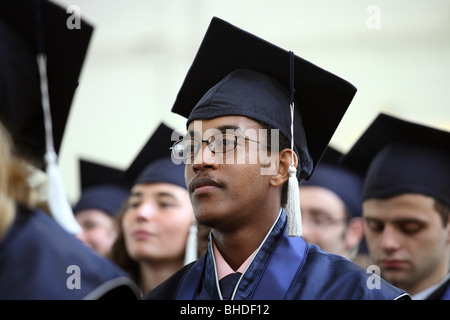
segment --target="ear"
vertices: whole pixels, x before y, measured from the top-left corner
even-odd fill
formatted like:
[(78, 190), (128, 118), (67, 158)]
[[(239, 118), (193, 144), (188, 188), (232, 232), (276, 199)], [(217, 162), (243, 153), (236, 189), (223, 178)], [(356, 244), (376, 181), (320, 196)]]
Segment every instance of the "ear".
[(448, 246), (450, 243), (450, 213), (447, 218), (447, 222), (446, 226), (447, 232), (447, 240), (446, 242)]
[(364, 235), (364, 222), (363, 218), (359, 217), (355, 217), (350, 220), (347, 228), (345, 237), (346, 245), (347, 249), (350, 249), (354, 247), (359, 244), (362, 240)]
[(278, 187), (284, 184), (289, 178), (289, 174), (288, 170), (292, 162), (292, 154), (293, 154), (295, 167), (297, 168), (298, 163), (298, 159), (296, 153), (293, 153), (291, 149), (284, 149), (279, 152), (278, 163), (278, 170), (272, 176), (270, 181), (270, 185), (274, 187)]

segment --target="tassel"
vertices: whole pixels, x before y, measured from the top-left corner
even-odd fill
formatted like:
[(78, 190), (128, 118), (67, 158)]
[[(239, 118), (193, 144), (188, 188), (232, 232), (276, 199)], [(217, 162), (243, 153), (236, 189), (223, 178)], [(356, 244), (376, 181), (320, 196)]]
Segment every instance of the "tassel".
[(189, 233), (186, 245), (185, 254), (185, 258), (184, 265), (186, 265), (193, 261), (197, 260), (198, 256), (197, 233), (197, 224), (194, 222), (190, 227)]
[(47, 165), (46, 171), (48, 176), (47, 187), (47, 199), (50, 211), (55, 220), (68, 232), (75, 235), (82, 231), (75, 218), (65, 193), (63, 181), (57, 162), (57, 157), (55, 151), (47, 151), (46, 155)]
[(299, 191), (299, 183), (296, 176), (297, 169), (292, 165), (287, 169), (289, 170), (288, 191), (287, 199), (287, 203), (285, 208), (287, 216), (287, 229), (286, 234), (290, 237), (296, 237), (302, 235), (302, 227), (300, 206)]
[(75, 218), (65, 192), (63, 181), (57, 162), (57, 155), (54, 149), (54, 145), (52, 132), (52, 122), (50, 106), (50, 102), (48, 88), (48, 83), (46, 67), (46, 58), (44, 54), (41, 53), (37, 55), (37, 60), (40, 77), (41, 93), (42, 105), (44, 117), (44, 121), (46, 145), (46, 150), (45, 159), (47, 163), (46, 171), (48, 176), (47, 187), (47, 199), (50, 212), (55, 220), (69, 233), (74, 234), (81, 232), (81, 228)]
[(294, 101), (295, 90), (294, 83), (294, 54), (291, 50), (289, 53), (290, 57), (290, 82), (291, 100), (290, 104), (291, 124), (291, 143), (292, 161), (288, 171), (289, 173), (288, 186), (287, 203), (285, 208), (287, 217), (287, 229), (286, 234), (290, 237), (297, 237), (302, 235), (302, 229), (300, 205), (299, 186), (299, 182), (297, 179), (297, 171), (295, 166), (294, 155), (294, 108), (295, 110)]

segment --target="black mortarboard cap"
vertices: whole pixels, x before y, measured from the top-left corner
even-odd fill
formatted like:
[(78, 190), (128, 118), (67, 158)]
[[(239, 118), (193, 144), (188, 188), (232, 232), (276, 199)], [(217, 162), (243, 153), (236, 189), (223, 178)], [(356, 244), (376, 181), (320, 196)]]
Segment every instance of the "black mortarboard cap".
[(355, 217), (362, 216), (362, 200), (363, 178), (362, 176), (351, 169), (342, 165), (341, 160), (344, 154), (332, 147), (328, 146), (314, 172), (310, 179), (306, 181), (304, 180), (300, 182), (300, 186), (319, 186), (332, 191), (343, 201), (349, 211), (351, 217)]
[(143, 183), (164, 182), (174, 184), (186, 188), (184, 174), (185, 164), (177, 164), (172, 161), (170, 148), (176, 140), (184, 136), (163, 123), (160, 123), (136, 157), (125, 173), (125, 179), (129, 184), (134, 185)]
[(420, 193), (434, 198), (450, 206), (450, 132), (445, 131), (405, 120), (386, 114), (380, 113), (356, 142), (343, 159), (344, 164), (357, 168), (365, 177), (363, 193), (363, 199), (374, 198), (385, 198), (406, 193)]
[(84, 159), (79, 159), (79, 165), (81, 194), (79, 199), (74, 207), (74, 214), (86, 209), (99, 209), (112, 216), (118, 214), (124, 202), (127, 198), (129, 193), (129, 186), (123, 181), (123, 172), (122, 170)]
[[(94, 28), (82, 19), (80, 23), (81, 29), (69, 29), (66, 24), (70, 14), (63, 8), (49, 1), (39, 0), (5, 0), (0, 2), (0, 118), (9, 130), (20, 153), (34, 162), (39, 167), (44, 168), (44, 154), (46, 150), (46, 143), (41, 98), (39, 74), (36, 61), (39, 43), (40, 50), (45, 52), (47, 59), (47, 70), (55, 153), (59, 151), (70, 108), (92, 32)], [(41, 25), (42, 29), (37, 27), (37, 18)]]
[(279, 130), (286, 138), (291, 139), (291, 122), (290, 107), (292, 82), (295, 89), (295, 111), (294, 121), (295, 149), (300, 158), (300, 179), (309, 177), (333, 135), (356, 92), (356, 88), (351, 84), (331, 73), (297, 56), (293, 59), (293, 71), (290, 64), (291, 53), (232, 25), (214, 16), (199, 49), (182, 85), (172, 109), (173, 112), (188, 118), (188, 124), (195, 119), (208, 119), (228, 115), (242, 115), (266, 123)]

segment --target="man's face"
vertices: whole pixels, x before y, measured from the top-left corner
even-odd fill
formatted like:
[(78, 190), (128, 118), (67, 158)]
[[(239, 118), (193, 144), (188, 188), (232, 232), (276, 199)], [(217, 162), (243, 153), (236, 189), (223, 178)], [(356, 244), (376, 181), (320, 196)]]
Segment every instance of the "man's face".
[(319, 245), (324, 250), (331, 253), (347, 256), (347, 252), (348, 248), (346, 243), (345, 234), (347, 222), (346, 217), (345, 206), (342, 200), (333, 192), (325, 188), (317, 186), (300, 186), (300, 200), (302, 217), (303, 231), (302, 235), (305, 241)]
[[(225, 153), (213, 153), (208, 147), (206, 142), (202, 142), (200, 150), (186, 165), (185, 178), (191, 200), (197, 220), (213, 228), (230, 231), (249, 223), (258, 224), (258, 211), (263, 210), (267, 200), (267, 193), (270, 188), (270, 175), (260, 173), (263, 167), (262, 162), (266, 163), (267, 158), (261, 161), (260, 157), (254, 157), (262, 150), (267, 150), (267, 136), (252, 136), (252, 142), (240, 137), (236, 139), (236, 148)], [(218, 130), (222, 132), (233, 132), (236, 136), (245, 137), (248, 132), (258, 132), (261, 127), (259, 123), (249, 118), (241, 116), (227, 116), (206, 120), (197, 120), (190, 123), (188, 130), (189, 136), (200, 140), (207, 140), (213, 134), (217, 134)], [(274, 169), (268, 168), (276, 171), (276, 163), (272, 162)]]
[[(363, 215), (365, 220), (367, 244), (374, 263), (381, 268), (381, 276), (389, 282), (414, 294), (439, 281), (440, 273), (446, 273), (448, 268), (449, 246), (449, 226), (443, 227), (441, 217), (434, 207), (434, 200), (430, 197), (418, 194), (405, 194), (385, 199), (368, 199), (363, 202)], [(433, 279), (433, 275), (437, 275), (438, 279)]]
[(115, 219), (104, 211), (97, 209), (87, 209), (81, 211), (76, 214), (75, 218), (82, 228), (82, 232), (76, 236), (86, 244), (102, 255), (108, 255), (117, 236), (117, 232), (118, 232)]

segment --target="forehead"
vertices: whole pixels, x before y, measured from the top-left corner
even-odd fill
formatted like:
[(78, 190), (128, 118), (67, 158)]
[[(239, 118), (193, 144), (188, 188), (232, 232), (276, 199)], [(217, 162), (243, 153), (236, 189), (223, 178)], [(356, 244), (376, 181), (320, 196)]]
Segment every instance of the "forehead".
[(225, 116), (218, 117), (211, 119), (203, 119), (195, 120), (190, 123), (188, 127), (188, 132), (203, 132), (209, 129), (232, 129), (244, 131), (247, 129), (261, 129), (262, 127), (261, 123), (248, 117), (235, 115)]
[(93, 208), (91, 209), (85, 209), (81, 211), (78, 212), (75, 216), (78, 220), (82, 221), (93, 220), (108, 219), (112, 219), (114, 218), (102, 210)]
[(179, 186), (169, 183), (140, 183), (142, 184), (137, 184), (133, 187), (131, 191), (130, 196), (140, 196), (145, 195), (147, 196), (161, 194), (169, 194), (178, 197), (182, 197), (187, 194), (187, 190)]
[(433, 198), (425, 195), (410, 193), (412, 194), (404, 194), (383, 199), (368, 199), (363, 202), (363, 216), (366, 218), (373, 218), (385, 221), (392, 221), (406, 219), (412, 219), (424, 221), (439, 218), (438, 213), (435, 208), (435, 202)]
[(301, 186), (300, 189), (301, 204), (302, 212), (308, 213), (309, 211), (314, 212), (326, 212), (330, 214), (336, 215), (345, 214), (345, 207), (344, 203), (337, 194), (330, 190), (322, 187), (316, 186)]

